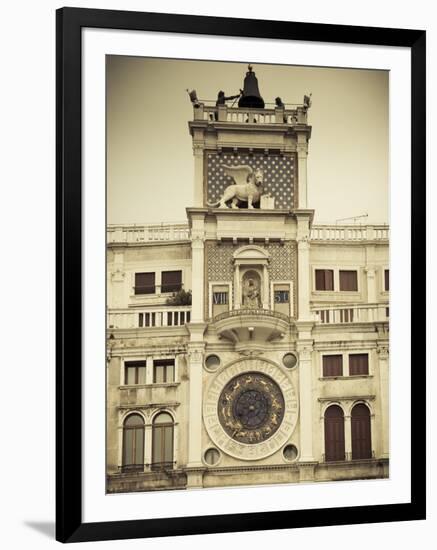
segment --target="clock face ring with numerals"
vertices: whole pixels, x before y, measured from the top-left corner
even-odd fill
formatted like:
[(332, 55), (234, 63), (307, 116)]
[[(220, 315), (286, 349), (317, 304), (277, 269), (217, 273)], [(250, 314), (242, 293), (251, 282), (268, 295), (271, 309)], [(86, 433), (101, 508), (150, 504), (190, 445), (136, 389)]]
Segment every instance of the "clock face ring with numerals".
[(244, 460), (258, 460), (271, 455), (281, 449), (289, 440), (297, 424), (298, 412), (298, 400), (290, 372), (268, 360), (257, 358), (245, 358), (223, 367), (213, 374), (206, 386), (203, 403), (203, 419), (206, 430), (212, 442), (226, 454)]
[(254, 444), (264, 441), (273, 435), (281, 425), (284, 414), (284, 399), (280, 388), (271, 378), (260, 372), (248, 372), (239, 375), (230, 380), (221, 393), (218, 402), (218, 417), (223, 428), (232, 439), (247, 444)]

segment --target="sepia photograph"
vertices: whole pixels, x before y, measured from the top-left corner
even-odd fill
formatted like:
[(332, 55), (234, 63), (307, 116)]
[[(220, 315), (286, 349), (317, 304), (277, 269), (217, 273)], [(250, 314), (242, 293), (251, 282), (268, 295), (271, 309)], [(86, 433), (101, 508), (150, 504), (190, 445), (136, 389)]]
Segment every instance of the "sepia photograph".
[(106, 298), (107, 312), (106, 367), (106, 492), (121, 493), (381, 479), (389, 477), (390, 440), (389, 309), (390, 272), (389, 153), (389, 72), (383, 70), (192, 60), (106, 55)]

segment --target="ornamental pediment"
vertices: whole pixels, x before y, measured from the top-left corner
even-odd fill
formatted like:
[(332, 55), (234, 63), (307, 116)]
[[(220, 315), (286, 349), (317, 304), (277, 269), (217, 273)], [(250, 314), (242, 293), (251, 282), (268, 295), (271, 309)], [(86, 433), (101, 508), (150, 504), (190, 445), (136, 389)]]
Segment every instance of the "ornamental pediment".
[(263, 248), (259, 246), (255, 245), (248, 245), (238, 248), (233, 255), (234, 260), (244, 260), (248, 259), (255, 260), (268, 260), (270, 256), (268, 252)]

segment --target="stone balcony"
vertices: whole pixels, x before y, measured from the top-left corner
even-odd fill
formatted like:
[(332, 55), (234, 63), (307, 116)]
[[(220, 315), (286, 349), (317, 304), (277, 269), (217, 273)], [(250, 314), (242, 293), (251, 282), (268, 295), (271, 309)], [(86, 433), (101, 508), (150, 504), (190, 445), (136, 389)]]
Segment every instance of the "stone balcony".
[(240, 346), (246, 348), (254, 348), (267, 342), (281, 338), (285, 335), (289, 328), (292, 320), (286, 315), (272, 310), (257, 308), (250, 309), (237, 309), (228, 311), (220, 314), (213, 318), (213, 323), (219, 336), (232, 341), (236, 345), (236, 349)]
[(389, 322), (389, 303), (379, 303), (377, 304), (363, 304), (339, 305), (315, 308), (313, 312), (316, 316), (317, 321), (322, 324), (328, 325), (337, 324), (365, 323), (384, 322)]
[(108, 329), (129, 329), (161, 327), (178, 327), (183, 326), (191, 321), (191, 306), (151, 306), (149, 307), (130, 309), (112, 309), (108, 311), (107, 318), (107, 325)]

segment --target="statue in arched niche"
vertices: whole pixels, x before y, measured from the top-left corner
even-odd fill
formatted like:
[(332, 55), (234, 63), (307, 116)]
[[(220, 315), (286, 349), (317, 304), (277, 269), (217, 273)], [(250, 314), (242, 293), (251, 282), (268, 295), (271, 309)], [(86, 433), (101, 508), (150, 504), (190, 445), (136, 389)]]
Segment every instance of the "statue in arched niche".
[(260, 281), (259, 277), (256, 273), (250, 272), (244, 277), (243, 292), (243, 307), (251, 309), (254, 308), (260, 308), (261, 306), (260, 285)]

